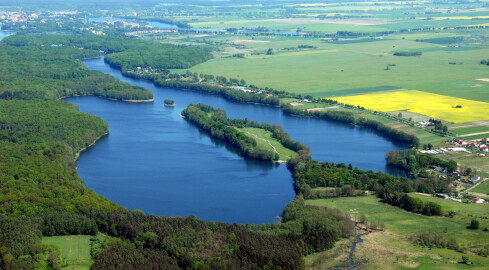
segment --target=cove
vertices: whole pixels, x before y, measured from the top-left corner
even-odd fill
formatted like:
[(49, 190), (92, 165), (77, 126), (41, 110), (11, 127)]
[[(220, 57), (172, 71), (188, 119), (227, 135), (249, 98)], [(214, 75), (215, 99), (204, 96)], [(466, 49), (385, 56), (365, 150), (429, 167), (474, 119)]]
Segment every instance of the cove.
[[(73, 97), (65, 100), (78, 105), (81, 111), (99, 116), (109, 124), (110, 134), (82, 153), (78, 161), (78, 172), (88, 187), (93, 189), (99, 194), (129, 209), (140, 209), (147, 214), (174, 216), (194, 215), (198, 218), (208, 221), (212, 220), (233, 223), (247, 223), (258, 224), (277, 221), (284, 208), (295, 196), (292, 177), (284, 164), (274, 164), (244, 159), (235, 153), (232, 148), (213, 140), (180, 117), (179, 113), (190, 103), (203, 103), (226, 110), (229, 118), (249, 118), (255, 121), (279, 124), (296, 140), (311, 148), (311, 155), (314, 160), (351, 164), (361, 169), (386, 172), (397, 176), (400, 172), (385, 165), (384, 154), (391, 149), (404, 149), (404, 145), (391, 142), (368, 129), (311, 118), (298, 118), (285, 115), (277, 108), (259, 105), (234, 103), (219, 97), (174, 89), (158, 87), (149, 82), (125, 77), (117, 70), (110, 67), (102, 58), (84, 61), (88, 68), (106, 73), (132, 84), (144, 87), (154, 92), (154, 103), (130, 103), (107, 100), (95, 97)], [(178, 107), (165, 107), (162, 101), (167, 98), (173, 99)]]

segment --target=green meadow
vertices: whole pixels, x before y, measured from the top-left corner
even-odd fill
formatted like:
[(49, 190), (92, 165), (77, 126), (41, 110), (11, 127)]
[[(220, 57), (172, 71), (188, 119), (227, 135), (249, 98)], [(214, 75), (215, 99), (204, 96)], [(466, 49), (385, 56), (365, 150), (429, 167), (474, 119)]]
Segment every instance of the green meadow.
[(85, 235), (67, 235), (69, 236), (64, 236), (42, 237), (42, 244), (54, 245), (60, 248), (62, 259), (69, 265), (62, 269), (78, 269), (80, 270), (89, 269), (92, 263), (92, 259), (90, 255), (90, 238), (93, 236)]
[(293, 158), (297, 156), (297, 153), (289, 149), (284, 147), (280, 142), (275, 139), (271, 137), (271, 132), (262, 129), (256, 128), (239, 128), (239, 130), (243, 132), (248, 136), (255, 139), (259, 148), (269, 150), (267, 151), (278, 153), (279, 155), (279, 160), (286, 161)]

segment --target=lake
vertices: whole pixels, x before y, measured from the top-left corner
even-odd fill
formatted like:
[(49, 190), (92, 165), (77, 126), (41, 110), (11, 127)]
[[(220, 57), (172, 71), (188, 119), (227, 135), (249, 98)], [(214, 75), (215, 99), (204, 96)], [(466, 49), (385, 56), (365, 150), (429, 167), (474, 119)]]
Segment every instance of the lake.
[[(103, 99), (95, 97), (73, 97), (65, 100), (78, 105), (81, 111), (96, 115), (108, 122), (111, 132), (82, 154), (78, 160), (78, 172), (88, 187), (111, 200), (130, 209), (139, 209), (148, 214), (175, 216), (193, 215), (207, 221), (220, 221), (232, 223), (249, 223), (258, 224), (277, 221), (284, 208), (295, 196), (292, 177), (285, 165), (245, 159), (236, 154), (232, 148), (207, 136), (178, 115), (190, 103), (203, 103), (226, 110), (229, 118), (249, 118), (255, 121), (279, 124), (296, 140), (311, 147), (311, 155), (315, 160), (349, 164), (365, 170), (382, 171), (396, 175), (399, 171), (387, 167), (384, 158), (386, 152), (393, 149), (404, 149), (404, 145), (391, 142), (369, 130), (345, 124), (310, 118), (298, 118), (284, 115), (278, 108), (260, 105), (234, 103), (219, 97), (174, 89), (157, 87), (149, 82), (125, 77), (117, 70), (110, 67), (101, 59), (83, 61), (91, 70), (99, 70), (132, 84), (144, 87), (154, 92), (155, 101), (150, 103), (130, 103)], [(163, 100), (168, 98), (175, 101), (178, 107), (164, 107)]]

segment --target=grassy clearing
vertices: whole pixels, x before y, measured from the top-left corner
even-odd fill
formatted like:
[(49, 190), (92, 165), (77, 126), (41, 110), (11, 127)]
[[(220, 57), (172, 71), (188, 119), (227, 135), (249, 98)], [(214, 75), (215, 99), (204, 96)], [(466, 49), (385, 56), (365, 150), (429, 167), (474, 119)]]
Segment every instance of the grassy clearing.
[(297, 156), (297, 153), (289, 149), (284, 147), (280, 142), (275, 139), (271, 137), (271, 132), (262, 129), (254, 128), (241, 128), (237, 129), (243, 132), (247, 135), (255, 139), (259, 148), (269, 150), (267, 151), (275, 152), (279, 154), (279, 160), (286, 161)]
[[(442, 119), (450, 122), (459, 123), (478, 121), (489, 119), (488, 110), (489, 112), (489, 103), (457, 98), (424, 92), (413, 90), (401, 91), (369, 94), (365, 95), (350, 96), (335, 98), (340, 102), (347, 104), (358, 105), (374, 110), (387, 112), (388, 111), (406, 110), (439, 119)], [(462, 108), (455, 108), (453, 107), (461, 104)]]
[[(471, 254), (466, 255), (476, 265), (470, 267), (459, 263), (463, 254), (452, 250), (435, 248), (429, 249), (413, 245), (408, 237), (422, 231), (426, 232), (430, 231), (440, 233), (449, 239), (454, 238), (469, 246), (489, 241), (488, 233), (481, 230), (473, 231), (466, 228), (471, 219), (470, 215), (476, 216), (489, 215), (489, 207), (482, 205), (466, 204), (449, 201), (443, 199), (414, 194), (410, 195), (419, 197), (426, 201), (435, 201), (447, 209), (458, 211), (454, 218), (442, 217), (429, 217), (408, 212), (381, 202), (374, 196), (336, 198), (332, 199), (310, 200), (306, 204), (338, 208), (346, 213), (350, 213), (355, 220), (361, 215), (365, 215), (369, 221), (384, 221), (387, 231), (372, 233), (363, 237), (364, 242), (358, 245), (354, 260), (361, 265), (360, 269), (457, 269), (461, 268), (484, 269), (489, 265), (489, 259)], [(327, 253), (322, 253), (306, 258), (306, 263), (309, 269), (321, 269), (325, 266), (336, 265), (344, 260), (344, 252), (350, 252), (340, 245)], [(480, 219), (481, 227), (489, 225), (489, 221)]]
[(42, 240), (43, 244), (46, 244), (58, 246), (60, 249), (62, 258), (67, 261), (68, 265), (65, 269), (89, 269), (92, 263), (92, 259), (90, 255), (90, 241), (89, 241), (92, 236), (82, 235), (71, 235), (67, 236), (63, 236), (43, 237)]

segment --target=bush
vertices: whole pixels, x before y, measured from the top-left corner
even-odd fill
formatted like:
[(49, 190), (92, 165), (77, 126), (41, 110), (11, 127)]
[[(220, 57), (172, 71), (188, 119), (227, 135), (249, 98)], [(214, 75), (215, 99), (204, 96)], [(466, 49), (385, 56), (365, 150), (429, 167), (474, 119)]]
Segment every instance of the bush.
[(472, 219), (469, 227), (468, 228), (473, 230), (477, 230), (479, 227), (479, 221), (476, 219)]

